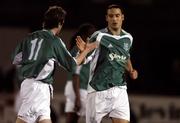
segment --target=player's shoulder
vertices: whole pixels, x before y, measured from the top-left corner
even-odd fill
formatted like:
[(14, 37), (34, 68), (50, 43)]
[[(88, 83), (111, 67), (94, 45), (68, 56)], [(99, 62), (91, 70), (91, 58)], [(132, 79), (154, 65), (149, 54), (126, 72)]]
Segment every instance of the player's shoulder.
[(54, 44), (58, 46), (60, 46), (66, 48), (66, 46), (62, 39), (59, 37), (55, 36), (55, 40), (54, 41), (55, 43)]
[(41, 29), (43, 30), (38, 30), (34, 32), (33, 31), (30, 35), (30, 37), (36, 38), (40, 38), (44, 40), (46, 40), (44, 41), (50, 45), (55, 46), (59, 46), (59, 44), (64, 45), (65, 45), (61, 39), (61, 37), (60, 39), (57, 35), (56, 37), (50, 30)]
[(40, 35), (48, 33), (44, 30), (37, 30), (28, 34), (31, 35)]
[(90, 39), (94, 39), (98, 37), (97, 36), (101, 33), (107, 33), (107, 29), (105, 28), (103, 29), (99, 29), (101, 30), (96, 31), (91, 35)]
[(122, 30), (122, 35), (129, 37), (132, 41), (133, 39), (133, 38), (131, 34), (123, 29)]
[(32, 32), (28, 34), (28, 37), (37, 38), (46, 40), (44, 39), (50, 39), (52, 37), (50, 33), (49, 35), (49, 32), (46, 30), (39, 30)]

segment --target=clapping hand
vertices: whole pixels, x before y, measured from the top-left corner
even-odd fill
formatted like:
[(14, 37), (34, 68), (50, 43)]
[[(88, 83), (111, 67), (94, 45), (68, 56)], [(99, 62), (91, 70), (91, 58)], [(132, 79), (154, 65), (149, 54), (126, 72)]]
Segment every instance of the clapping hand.
[(88, 40), (86, 44), (85, 41), (84, 42), (80, 36), (77, 36), (76, 40), (76, 44), (80, 51), (80, 52), (84, 52), (82, 51), (87, 50), (89, 52), (93, 50), (98, 47), (98, 43), (97, 42), (89, 43)]

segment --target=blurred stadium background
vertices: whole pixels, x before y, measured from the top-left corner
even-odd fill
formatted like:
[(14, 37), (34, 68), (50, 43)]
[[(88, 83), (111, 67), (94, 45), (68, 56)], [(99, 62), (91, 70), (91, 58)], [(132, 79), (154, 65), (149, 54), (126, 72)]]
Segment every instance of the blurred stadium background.
[[(136, 123), (180, 123), (180, 89), (179, 91), (180, 83), (180, 53), (179, 49), (180, 43), (179, 35), (180, 19), (179, 9), (180, 2), (176, 0), (107, 0), (50, 0), (52, 1), (44, 0), (25, 0), (1, 0), (0, 3), (0, 99), (0, 123), (14, 123), (15, 119), (14, 106), (15, 83), (16, 83), (14, 67), (12, 67), (10, 58), (13, 50), (18, 42), (30, 32), (41, 29), (41, 24), (44, 11), (48, 8), (49, 5), (60, 5), (68, 12), (66, 19), (61, 35), (61, 37), (68, 46), (71, 37), (81, 23), (88, 22), (93, 23), (98, 29), (106, 27), (105, 16), (105, 8), (110, 3), (122, 4), (125, 12), (125, 19), (123, 28), (132, 34), (134, 38), (134, 41), (131, 55), (134, 66), (139, 72), (139, 78), (135, 81), (128, 80), (128, 89), (133, 115), (137, 121)], [(64, 98), (63, 93), (66, 80), (66, 72), (62, 69), (57, 68), (55, 75), (55, 80), (54, 85), (55, 97), (53, 101), (53, 108), (57, 117), (57, 123), (64, 123), (64, 114), (63, 110), (64, 104)]]

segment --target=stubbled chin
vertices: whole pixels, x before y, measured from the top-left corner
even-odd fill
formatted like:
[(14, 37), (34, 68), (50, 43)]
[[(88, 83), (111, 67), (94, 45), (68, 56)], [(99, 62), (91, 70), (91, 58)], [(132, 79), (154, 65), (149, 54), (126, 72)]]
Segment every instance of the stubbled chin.
[(112, 27), (113, 30), (116, 31), (120, 28), (118, 27)]
[(119, 27), (119, 25), (117, 24), (112, 24), (112, 26), (110, 26), (114, 29), (118, 29)]

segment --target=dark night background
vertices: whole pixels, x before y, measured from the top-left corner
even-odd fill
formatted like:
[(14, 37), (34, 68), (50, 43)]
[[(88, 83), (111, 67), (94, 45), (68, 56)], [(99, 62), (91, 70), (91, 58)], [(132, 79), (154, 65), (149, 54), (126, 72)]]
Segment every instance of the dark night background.
[[(179, 86), (180, 88), (180, 53), (179, 49), (180, 43), (179, 35), (180, 19), (179, 8), (180, 2), (172, 0), (171, 1), (161, 0), (110, 0), (111, 2), (107, 0), (63, 0), (59, 1), (37, 0), (0, 0), (0, 27), (27, 27), (34, 31), (41, 28), (42, 16), (45, 11), (49, 5), (57, 4), (62, 6), (68, 13), (66, 19), (65, 24), (63, 28), (74, 28), (78, 27), (81, 23), (86, 22), (90, 22), (94, 24), (98, 29), (106, 27), (105, 16), (105, 12), (106, 6), (110, 3), (122, 4), (124, 8), (125, 14), (125, 19), (123, 27), (126, 30), (131, 33), (134, 38), (133, 46), (131, 55), (134, 66), (139, 72), (139, 76), (138, 80), (134, 81), (129, 80), (128, 84), (128, 88), (129, 92), (136, 93), (152, 94), (175, 95), (180, 95)], [(1, 40), (1, 46), (4, 41)]]

